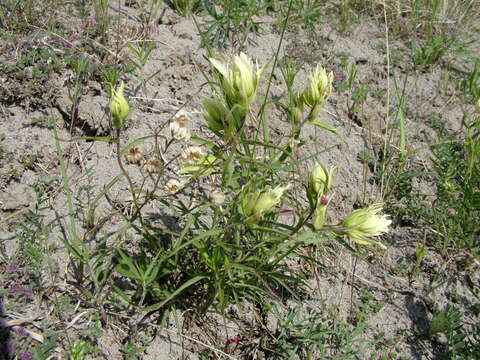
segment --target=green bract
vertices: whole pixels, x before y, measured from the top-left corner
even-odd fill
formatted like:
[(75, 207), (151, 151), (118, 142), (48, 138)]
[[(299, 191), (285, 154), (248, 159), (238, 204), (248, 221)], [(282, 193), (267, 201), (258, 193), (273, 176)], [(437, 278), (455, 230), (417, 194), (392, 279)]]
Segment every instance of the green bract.
[(315, 230), (319, 230), (324, 226), (326, 218), (327, 205), (324, 205), (321, 204), (317, 205), (315, 214), (313, 218), (313, 225), (315, 229)]
[(302, 95), (303, 102), (311, 108), (317, 108), (320, 106), (322, 106), (332, 91), (333, 73), (331, 72), (327, 74), (325, 69), (319, 65), (317, 65), (314, 71), (310, 72), (308, 75), (308, 82), (306, 87)]
[(117, 89), (112, 89), (111, 99), (109, 109), (110, 107), (110, 114), (112, 121), (113, 126), (119, 130), (123, 128), (124, 122), (128, 116), (130, 112), (130, 108), (128, 103), (123, 93), (124, 91), (124, 85), (122, 82)]
[(223, 130), (225, 126), (225, 120), (230, 116), (230, 112), (226, 106), (221, 100), (217, 98), (213, 99), (206, 98), (203, 103), (205, 110), (203, 114), (204, 117), (210, 130), (214, 132), (218, 132)]
[(279, 185), (273, 189), (266, 191), (258, 191), (254, 193), (250, 193), (245, 196), (242, 200), (242, 209), (244, 216), (251, 217), (250, 222), (255, 222), (259, 220), (265, 213), (272, 211), (274, 207), (278, 204), (283, 194), (291, 185), (281, 186)]
[(316, 199), (321, 196), (326, 196), (329, 191), (330, 191), (332, 183), (333, 175), (335, 168), (331, 168), (328, 170), (322, 165), (317, 163), (314, 169), (310, 172), (308, 180), (308, 188), (309, 196), (312, 196), (312, 198)]

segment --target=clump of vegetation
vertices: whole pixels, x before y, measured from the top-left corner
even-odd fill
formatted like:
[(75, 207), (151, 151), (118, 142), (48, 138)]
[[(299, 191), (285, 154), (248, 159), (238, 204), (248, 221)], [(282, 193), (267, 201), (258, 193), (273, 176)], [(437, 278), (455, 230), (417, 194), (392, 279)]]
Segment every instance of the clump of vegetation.
[[(131, 110), (125, 97), (123, 84), (111, 91), (110, 114), (113, 126), (116, 130), (117, 161), (120, 172), (97, 198), (88, 211), (91, 216), (88, 223), (93, 229), (100, 220), (94, 218), (96, 204), (102, 195), (109, 199), (108, 188), (122, 179), (127, 179), (131, 200), (121, 208), (124, 225), (115, 248), (93, 247), (75, 231), (72, 212), (70, 230), (64, 241), (74, 260), (75, 275), (82, 287), (91, 289), (90, 295), (98, 300), (104, 297), (106, 287), (112, 289), (130, 306), (149, 311), (166, 310), (171, 306), (178, 306), (178, 298), (187, 303), (193, 297), (199, 312), (203, 313), (213, 306), (220, 311), (242, 299), (265, 305), (271, 292), (286, 291), (295, 297), (295, 288), (303, 282), (302, 276), (291, 271), (286, 260), (300, 247), (316, 246), (329, 238), (346, 235), (357, 245), (384, 245), (372, 239), (387, 232), (390, 221), (386, 216), (378, 214), (382, 206), (378, 204), (355, 210), (337, 225), (326, 222), (334, 171), (317, 164), (310, 172), (307, 183), (293, 175), (293, 150), (289, 144), (281, 147), (270, 139), (264, 102), (257, 115), (253, 111), (259, 85), (267, 66), (259, 67), (242, 53), (230, 61), (224, 62), (211, 58), (215, 77), (212, 81), (212, 97), (203, 100), (206, 125), (216, 138), (210, 140), (190, 133), (188, 113), (182, 113), (169, 120), (170, 136), (164, 136), (161, 132), (166, 123), (153, 133), (122, 146), (122, 133)], [(302, 92), (289, 87), (295, 109), (283, 104), (291, 121), (292, 138), (298, 138), (301, 127), (308, 123), (325, 128), (316, 118), (332, 90), (333, 75), (318, 66), (309, 75), (308, 84)], [(174, 213), (181, 231), (174, 231), (160, 227), (146, 218), (142, 210), (152, 203)], [(289, 188), (304, 189), (305, 208), (297, 195), (294, 201), (288, 194)], [(110, 281), (115, 272), (131, 284), (128, 289)], [(140, 145), (150, 139), (154, 142), (154, 151), (145, 156)], [(257, 123), (258, 132), (248, 133), (245, 128), (246, 122)], [(286, 219), (276, 208), (280, 203), (289, 215)], [(183, 149), (172, 153), (172, 145), (184, 143)], [(126, 167), (123, 160), (136, 165), (134, 176), (131, 167)], [(178, 172), (170, 170), (174, 163), (178, 164)], [(64, 183), (68, 186), (68, 178), (65, 173)], [(198, 145), (187, 145), (192, 140)], [(115, 206), (112, 213), (119, 213)]]

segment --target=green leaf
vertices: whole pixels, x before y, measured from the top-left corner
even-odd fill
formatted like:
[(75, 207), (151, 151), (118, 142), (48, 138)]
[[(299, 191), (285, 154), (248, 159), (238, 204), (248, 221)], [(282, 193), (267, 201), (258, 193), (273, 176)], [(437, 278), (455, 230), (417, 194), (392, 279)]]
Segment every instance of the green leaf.
[(135, 306), (136, 304), (130, 300), (133, 298), (130, 296), (124, 291), (117, 286), (113, 286), (115, 287), (113, 288), (116, 294), (120, 296), (125, 302), (132, 306)]
[(153, 311), (157, 310), (161, 308), (167, 303), (176, 297), (182, 292), (197, 282), (198, 282), (208, 277), (205, 275), (199, 275), (195, 277), (194, 277), (183, 284), (171, 294), (166, 298), (162, 301), (156, 304), (150, 306), (145, 309), (147, 311)]
[(110, 189), (113, 185), (119, 181), (124, 175), (124, 173), (120, 173), (113, 178), (97, 195), (94, 199), (88, 211), (87, 219), (88, 223), (87, 226), (89, 227), (93, 226), (94, 213), (98, 202)]
[(403, 110), (400, 106), (398, 113), (399, 122), (400, 134), (400, 151), (401, 157), (403, 160), (406, 156), (406, 124)]
[(161, 267), (162, 267), (162, 263), (155, 262), (155, 259), (149, 266), (146, 271), (144, 275), (144, 283), (145, 285), (149, 285), (156, 280), (156, 279)]
[(141, 137), (133, 141), (127, 145), (121, 150), (120, 155), (122, 155), (122, 156), (127, 153), (130, 149), (139, 145), (149, 138), (153, 137), (153, 135), (151, 135), (147, 136)]
[(326, 130), (331, 132), (339, 136), (339, 135), (338, 131), (334, 128), (323, 122), (317, 119), (314, 120), (310, 122), (311, 124)]
[(68, 249), (70, 253), (72, 253), (80, 262), (85, 263), (86, 261), (84, 257), (82, 249), (78, 248), (77, 246), (70, 242), (66, 239), (62, 237), (61, 236), (61, 240)]
[(215, 171), (214, 167), (217, 160), (216, 156), (210, 155), (205, 155), (203, 159), (194, 165), (186, 165), (182, 166), (178, 172), (180, 174), (185, 174), (194, 175), (200, 177), (204, 177), (209, 175)]
[(127, 254), (123, 250), (119, 249), (118, 253), (120, 256), (119, 263), (116, 267), (116, 270), (121, 274), (129, 278), (142, 281), (143, 277), (141, 272), (138, 266), (134, 260)]
[(209, 230), (202, 233), (198, 235), (183, 243), (177, 247), (170, 253), (169, 253), (159, 261), (165, 261), (163, 260), (172, 257), (177, 254), (180, 250), (192, 244), (198, 248), (201, 248), (201, 244), (198, 244), (199, 241), (205, 238), (210, 237), (214, 237), (223, 233), (225, 229), (216, 228)]
[(77, 137), (73, 138), (70, 140), (69, 141), (85, 140), (90, 141), (101, 141), (105, 142), (116, 143), (117, 141), (117, 139), (109, 137), (101, 136), (85, 136), (81, 137)]
[(230, 186), (232, 182), (232, 177), (234, 170), (234, 160), (235, 154), (236, 153), (232, 152), (227, 160), (228, 161), (225, 161), (223, 165), (222, 176), (222, 187)]
[(144, 281), (146, 285), (148, 285), (155, 281), (161, 268), (162, 267), (164, 262), (158, 260), (160, 254), (164, 252), (163, 250), (160, 250), (155, 257), (150, 263), (145, 272), (144, 277)]

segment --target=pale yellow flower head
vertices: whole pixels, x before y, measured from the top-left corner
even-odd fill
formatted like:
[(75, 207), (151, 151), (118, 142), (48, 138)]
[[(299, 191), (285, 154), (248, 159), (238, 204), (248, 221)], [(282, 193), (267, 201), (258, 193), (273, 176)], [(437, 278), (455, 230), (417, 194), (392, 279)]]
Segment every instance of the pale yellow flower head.
[(245, 54), (242, 51), (239, 55), (235, 56), (232, 63), (223, 63), (215, 59), (211, 58), (210, 61), (215, 68), (217, 69), (221, 76), (221, 87), (222, 89), (229, 99), (246, 107), (247, 107), (255, 100), (259, 81), (264, 70), (265, 66), (259, 69), (258, 64), (254, 65), (251, 59)]
[(307, 85), (302, 95), (303, 101), (305, 104), (311, 108), (315, 108), (323, 105), (328, 97), (332, 91), (333, 73), (331, 72), (327, 74), (326, 70), (318, 64), (313, 72), (308, 73), (308, 80)]
[(254, 211), (258, 214), (261, 215), (272, 210), (279, 202), (283, 194), (291, 185), (281, 186), (280, 185), (269, 191), (264, 192), (259, 196), (256, 202)]
[(327, 194), (330, 190), (332, 185), (333, 173), (336, 169), (331, 167), (328, 171), (323, 165), (316, 163), (315, 167), (310, 173), (308, 179), (308, 190), (313, 198), (317, 198)]
[(117, 89), (112, 89), (112, 91), (109, 109), (110, 109), (110, 114), (113, 126), (119, 130), (123, 128), (124, 122), (128, 116), (130, 112), (130, 108), (128, 103), (124, 95), (124, 86), (123, 81)]
[(254, 222), (259, 220), (264, 214), (269, 212), (273, 210), (275, 206), (279, 203), (281, 198), (283, 194), (290, 186), (289, 184), (285, 186), (278, 186), (273, 189), (265, 191), (259, 191), (252, 193), (246, 194), (242, 200), (242, 210), (244, 215), (252, 218), (249, 222)]
[(374, 204), (369, 207), (355, 210), (345, 218), (342, 224), (346, 233), (350, 238), (353, 241), (361, 245), (377, 245), (385, 249), (385, 245), (371, 239), (371, 238), (385, 234), (389, 231), (389, 227), (392, 221), (385, 215), (377, 215), (382, 209), (382, 204)]

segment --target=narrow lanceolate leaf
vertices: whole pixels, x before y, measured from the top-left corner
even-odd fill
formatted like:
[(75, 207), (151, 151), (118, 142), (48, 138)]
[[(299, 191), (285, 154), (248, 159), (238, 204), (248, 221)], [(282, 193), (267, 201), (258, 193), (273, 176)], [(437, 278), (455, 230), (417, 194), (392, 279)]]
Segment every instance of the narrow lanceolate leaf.
[(108, 192), (114, 184), (118, 182), (125, 175), (122, 173), (120, 173), (113, 178), (97, 195), (93, 201), (88, 211), (88, 221), (93, 223), (94, 215), (95, 210), (99, 201), (103, 198), (104, 195), (108, 193)]
[(162, 301), (147, 308), (146, 307), (146, 311), (154, 311), (159, 309), (166, 305), (169, 301), (173, 300), (176, 297), (182, 292), (194, 284), (208, 277), (205, 275), (199, 275), (189, 280), (183, 284), (171, 294), (168, 296)]
[(337, 135), (339, 135), (338, 131), (334, 128), (323, 122), (317, 119), (314, 120), (310, 122), (311, 124), (326, 130), (331, 132)]
[(404, 114), (402, 109), (400, 107), (398, 115), (399, 119), (400, 139), (400, 152), (402, 159), (404, 159), (406, 155), (406, 124)]
[(223, 187), (232, 185), (231, 184), (234, 170), (234, 157), (235, 153), (233, 151), (225, 163), (224, 161), (222, 173), (222, 185)]
[(76, 141), (80, 140), (93, 141), (99, 141), (115, 143), (117, 142), (117, 139), (109, 137), (103, 136), (84, 136), (80, 137), (77, 137), (73, 138), (70, 140), (68, 141)]
[(120, 155), (122, 156), (126, 154), (130, 149), (135, 147), (142, 143), (146, 140), (154, 136), (152, 135), (148, 135), (150, 136), (139, 137), (141, 138), (136, 139), (127, 145), (121, 150)]

